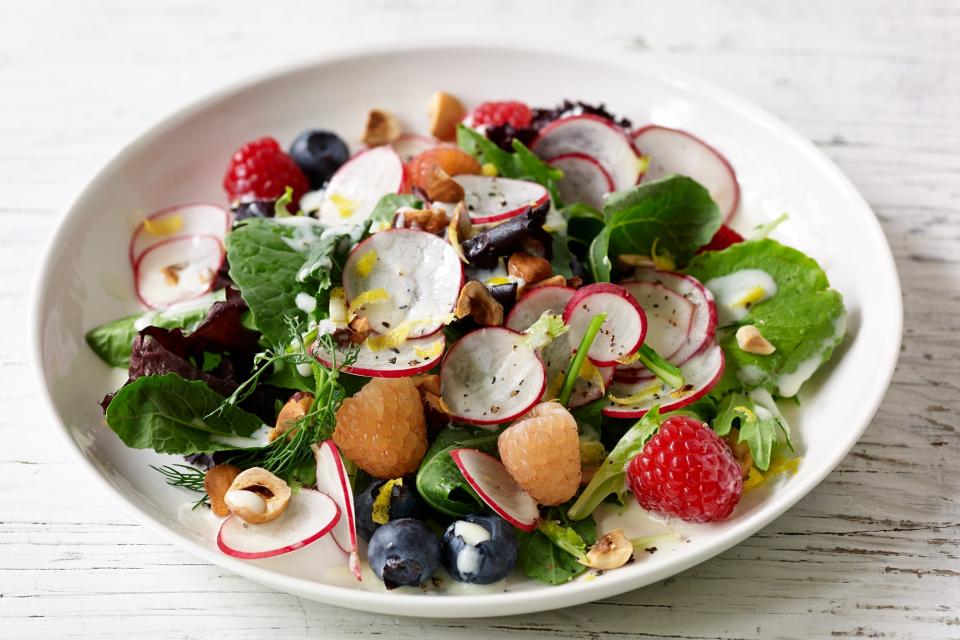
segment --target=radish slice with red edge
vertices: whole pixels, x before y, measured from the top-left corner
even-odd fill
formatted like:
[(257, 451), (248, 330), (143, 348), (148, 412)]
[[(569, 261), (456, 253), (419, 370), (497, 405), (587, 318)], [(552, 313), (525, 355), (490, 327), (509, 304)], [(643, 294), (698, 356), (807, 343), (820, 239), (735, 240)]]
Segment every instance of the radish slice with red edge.
[(608, 390), (608, 396), (613, 396), (621, 400), (633, 400), (626, 404), (611, 401), (601, 410), (605, 417), (635, 419), (641, 417), (654, 406), (659, 406), (661, 412), (672, 411), (690, 404), (706, 395), (722, 378), (725, 363), (722, 348), (712, 341), (707, 347), (680, 367), (685, 383), (681, 389), (674, 389), (656, 378), (629, 383), (615, 381)]
[(587, 354), (592, 363), (598, 366), (616, 366), (618, 362), (635, 353), (643, 343), (646, 333), (646, 319), (644, 311), (636, 300), (622, 287), (608, 283), (596, 283), (580, 288), (566, 305), (563, 316), (564, 321), (570, 328), (570, 339), (578, 343), (584, 334), (593, 317), (605, 312), (606, 317)]
[(470, 486), (491, 509), (516, 528), (526, 532), (532, 532), (535, 528), (540, 516), (538, 504), (509, 474), (506, 468), (498, 459), (487, 453), (476, 449), (461, 448), (450, 451), (451, 457)]
[(296, 551), (314, 542), (331, 531), (341, 517), (340, 510), (336, 502), (326, 494), (312, 489), (302, 489), (292, 497), (284, 513), (276, 519), (262, 524), (248, 524), (235, 515), (228, 516), (222, 524), (217, 537), (217, 545), (225, 554), (242, 559), (259, 559), (272, 557)]
[[(523, 332), (536, 322), (545, 311), (560, 315), (577, 290), (563, 286), (543, 286), (527, 292), (515, 305), (507, 317), (504, 327), (519, 332)], [(569, 331), (553, 340), (540, 350), (540, 356), (546, 368), (547, 384), (542, 400), (548, 400), (550, 396), (557, 392), (566, 376), (567, 368), (578, 343), (572, 342)], [(581, 376), (575, 381), (573, 390), (567, 403), (568, 408), (575, 408), (601, 398), (605, 388), (613, 380), (614, 367), (598, 367), (599, 381), (592, 377)]]
[(641, 174), (641, 162), (629, 137), (619, 126), (607, 119), (590, 114), (583, 114), (559, 119), (545, 126), (531, 145), (532, 151), (541, 158), (547, 159), (570, 153), (580, 153), (588, 155), (598, 161), (608, 173), (614, 184), (615, 190), (622, 190), (635, 186)]
[(437, 236), (422, 230), (408, 229), (389, 229), (371, 235), (352, 250), (343, 267), (343, 284), (348, 304), (352, 304), (364, 293), (377, 290), (386, 292), (388, 299), (361, 305), (354, 311), (369, 321), (371, 330), (381, 334), (406, 328), (409, 337), (420, 337), (436, 332), (444, 323), (456, 304), (463, 281), (462, 262), (452, 246)]
[(155, 244), (176, 237), (199, 235), (208, 235), (218, 237), (222, 241), (229, 229), (231, 220), (231, 213), (219, 205), (200, 203), (191, 203), (166, 208), (147, 216), (136, 228), (131, 238), (128, 253), (131, 266), (135, 265), (142, 254)]
[(211, 235), (196, 235), (171, 238), (158, 242), (143, 252), (134, 267), (136, 295), (143, 304), (151, 308), (160, 309), (202, 296), (210, 291), (225, 257), (224, 247), (219, 237)]
[(412, 134), (404, 134), (391, 144), (392, 148), (397, 153), (404, 164), (409, 163), (412, 158), (427, 150), (434, 148), (441, 143), (437, 140), (427, 136)]
[(622, 287), (628, 291), (639, 303), (644, 310), (647, 320), (647, 329), (645, 343), (669, 361), (672, 356), (685, 346), (689, 339), (693, 319), (696, 312), (696, 305), (679, 293), (661, 284), (643, 281), (621, 283)]
[(382, 196), (404, 191), (406, 182), (404, 165), (396, 151), (391, 146), (379, 146), (359, 152), (337, 170), (330, 180), (324, 192), (324, 196), (318, 211), (318, 218), (322, 223), (330, 226), (359, 225), (367, 220)]
[(330, 533), (338, 547), (349, 555), (348, 563), (352, 573), (358, 581), (363, 581), (359, 558), (355, 520), (355, 513), (353, 493), (343, 461), (338, 449), (332, 440), (327, 440), (319, 444), (311, 444), (316, 460), (316, 475), (317, 489), (331, 497), (337, 504), (341, 516)]
[(535, 182), (500, 177), (466, 174), (452, 177), (464, 190), (464, 201), (470, 216), (471, 222), (475, 224), (485, 224), (504, 221), (524, 213), (528, 207), (536, 207), (546, 202), (549, 196), (546, 188)]
[(610, 175), (600, 162), (593, 157), (583, 153), (576, 152), (563, 154), (547, 160), (548, 164), (563, 171), (564, 177), (556, 184), (564, 203), (584, 203), (598, 210), (602, 208), (604, 196), (614, 190), (614, 184)]
[(681, 365), (703, 349), (704, 345), (713, 340), (718, 324), (718, 312), (714, 297), (699, 280), (688, 275), (645, 267), (636, 270), (632, 279), (636, 281), (652, 282), (666, 287), (680, 294), (695, 306), (695, 312), (691, 322), (687, 343), (668, 358), (672, 364)]
[(440, 374), (442, 398), (455, 420), (480, 426), (501, 424), (512, 420), (525, 413), (540, 400), (545, 389), (546, 375), (544, 364), (522, 334), (500, 327), (480, 328), (465, 335), (452, 345), (442, 361)]
[(732, 218), (738, 207), (740, 196), (739, 184), (732, 166), (717, 150), (695, 136), (685, 131), (654, 125), (648, 125), (634, 132), (634, 143), (643, 155), (649, 158), (649, 163), (643, 177), (644, 182), (657, 180), (672, 174), (678, 174), (690, 177), (707, 189), (728, 222)]
[(346, 373), (358, 376), (392, 378), (411, 376), (428, 371), (438, 364), (443, 355), (445, 340), (443, 334), (439, 332), (433, 335), (414, 339), (408, 339), (394, 347), (385, 346), (381, 347), (377, 344), (377, 336), (368, 337), (361, 345), (355, 362), (348, 366), (341, 366), (347, 352), (338, 348), (334, 354), (330, 352), (319, 342), (315, 343), (312, 352), (314, 357), (326, 367), (333, 367), (335, 363)]

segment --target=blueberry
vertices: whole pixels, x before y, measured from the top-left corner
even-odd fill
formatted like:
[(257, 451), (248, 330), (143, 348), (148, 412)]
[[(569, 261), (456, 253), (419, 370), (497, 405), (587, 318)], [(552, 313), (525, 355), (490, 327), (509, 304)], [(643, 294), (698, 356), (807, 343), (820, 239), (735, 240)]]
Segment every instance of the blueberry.
[(448, 573), (457, 581), (479, 584), (490, 584), (503, 579), (512, 571), (517, 559), (517, 542), (513, 527), (497, 516), (469, 515), (449, 526), (443, 535), (442, 544), (442, 562)]
[(349, 149), (342, 139), (332, 132), (319, 129), (313, 129), (302, 132), (293, 142), (290, 149), (290, 156), (307, 177), (313, 190), (323, 186), (337, 170), (341, 166), (349, 159)]
[(415, 586), (424, 583), (436, 572), (440, 564), (440, 543), (436, 535), (429, 530), (423, 522), (410, 518), (393, 520), (377, 529), (370, 540), (367, 555), (372, 569), (388, 588), (400, 586)]
[[(385, 520), (390, 521), (402, 518), (421, 518), (424, 512), (423, 504), (415, 487), (415, 476), (408, 476), (399, 483), (394, 483), (389, 490), (388, 508)], [(387, 480), (376, 480), (355, 498), (355, 516), (358, 535), (365, 541), (369, 541), (374, 533), (382, 524), (373, 520), (373, 507)]]

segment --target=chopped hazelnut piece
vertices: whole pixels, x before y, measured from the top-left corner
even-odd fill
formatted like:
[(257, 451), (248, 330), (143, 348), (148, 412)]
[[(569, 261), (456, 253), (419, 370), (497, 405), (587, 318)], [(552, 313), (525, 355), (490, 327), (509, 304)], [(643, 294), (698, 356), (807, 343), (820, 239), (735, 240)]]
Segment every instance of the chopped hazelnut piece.
[(759, 355), (769, 355), (775, 352), (776, 348), (767, 340), (762, 335), (757, 327), (752, 325), (744, 325), (739, 328), (736, 333), (737, 342), (741, 350), (748, 353)]
[(431, 98), (428, 104), (428, 110), (430, 125), (430, 133), (435, 137), (444, 141), (453, 141), (456, 136), (456, 126), (467, 114), (466, 110), (462, 103), (451, 95), (438, 90)]
[(489, 326), (498, 326), (503, 324), (504, 317), (503, 306), (492, 296), (487, 288), (483, 283), (474, 280), (466, 283), (462, 289), (454, 311), (455, 316), (459, 319), (470, 316), (480, 325)]
[(368, 114), (365, 129), (361, 139), (367, 146), (378, 146), (392, 143), (401, 136), (402, 131), (398, 121), (392, 114), (386, 111), (378, 109), (371, 109)]

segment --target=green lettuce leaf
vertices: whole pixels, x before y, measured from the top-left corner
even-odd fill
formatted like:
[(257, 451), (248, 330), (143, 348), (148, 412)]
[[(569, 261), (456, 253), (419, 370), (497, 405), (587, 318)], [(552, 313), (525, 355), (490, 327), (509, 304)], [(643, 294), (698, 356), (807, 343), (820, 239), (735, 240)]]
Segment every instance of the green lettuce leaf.
[(457, 143), (460, 148), (474, 157), (483, 164), (489, 163), (496, 167), (500, 176), (537, 182), (547, 188), (556, 207), (562, 206), (556, 182), (564, 176), (562, 171), (549, 165), (539, 158), (518, 140), (513, 140), (513, 153), (504, 150), (478, 132), (460, 123), (457, 128)]
[(169, 329), (180, 328), (187, 332), (192, 331), (206, 316), (210, 306), (216, 301), (224, 299), (224, 289), (196, 301), (196, 307), (192, 303), (190, 309), (181, 312), (173, 311), (150, 312), (121, 318), (99, 326), (89, 331), (85, 337), (87, 344), (102, 360), (111, 366), (126, 369), (129, 365), (132, 344), (138, 333), (138, 326), (153, 326)]
[[(320, 242), (324, 228), (320, 225), (292, 225), (282, 224), (270, 219), (252, 218), (237, 228), (226, 237), (227, 255), (230, 266), (229, 275), (239, 288), (244, 300), (248, 305), (256, 326), (267, 342), (273, 345), (290, 343), (293, 338), (287, 318), (302, 313), (296, 306), (296, 295), (303, 291), (315, 296), (318, 287), (330, 284), (329, 271), (324, 278), (325, 260), (336, 246), (336, 241)], [(298, 278), (302, 270), (315, 281), (309, 285)], [(315, 242), (323, 247), (315, 251), (311, 248)]]
[(450, 455), (451, 450), (459, 448), (474, 448), (496, 455), (498, 432), (466, 427), (453, 426), (446, 428), (439, 433), (424, 457), (416, 477), (416, 487), (423, 500), (434, 509), (451, 516), (463, 516), (483, 510), (486, 506), (466, 481)]
[[(715, 393), (761, 387), (782, 396), (793, 396), (801, 381), (810, 377), (821, 364), (829, 360), (835, 347), (842, 341), (845, 330), (845, 311), (841, 295), (830, 288), (826, 275), (815, 261), (801, 252), (769, 238), (736, 244), (722, 251), (706, 252), (693, 259), (685, 271), (704, 283), (743, 269), (757, 269), (767, 272), (777, 284), (777, 293), (769, 299), (756, 303), (736, 325), (718, 332), (718, 338), (726, 359), (726, 375)], [(736, 328), (753, 324), (776, 349), (775, 353), (765, 356), (748, 353), (739, 348), (735, 336)], [(794, 380), (783, 376), (795, 373)]]
[(609, 247), (609, 255), (614, 257), (623, 254), (668, 256), (682, 264), (692, 257), (698, 248), (708, 243), (722, 224), (722, 214), (707, 190), (694, 180), (683, 176), (669, 176), (660, 180), (639, 185), (607, 196), (603, 208)]
[(423, 207), (423, 203), (417, 196), (410, 194), (387, 194), (381, 197), (368, 219), (372, 223), (391, 223), (398, 209), (404, 207), (419, 209)]
[(110, 403), (106, 413), (106, 422), (129, 448), (152, 449), (160, 453), (183, 454), (208, 453), (231, 448), (257, 445), (254, 440), (243, 442), (264, 424), (258, 417), (234, 406), (225, 406), (222, 411), (216, 411), (225, 400), (204, 382), (187, 380), (174, 373), (159, 376), (144, 376), (122, 387)]
[(549, 509), (541, 527), (531, 533), (517, 532), (518, 544), (518, 561), (527, 576), (547, 584), (556, 585), (568, 582), (585, 571), (588, 567), (578, 562), (578, 557), (583, 557), (586, 549), (596, 541), (596, 524), (592, 516), (573, 522), (567, 519), (564, 507)]

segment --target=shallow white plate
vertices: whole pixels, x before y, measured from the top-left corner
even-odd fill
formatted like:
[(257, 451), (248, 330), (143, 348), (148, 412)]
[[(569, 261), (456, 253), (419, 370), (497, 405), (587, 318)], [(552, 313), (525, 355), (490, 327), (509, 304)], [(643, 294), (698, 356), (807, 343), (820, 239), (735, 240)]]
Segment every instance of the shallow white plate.
[[(889, 248), (871, 209), (837, 168), (810, 143), (766, 112), (705, 82), (664, 68), (614, 62), (616, 57), (481, 46), (383, 49), (329, 60), (280, 73), (211, 97), (169, 118), (131, 144), (100, 173), (71, 208), (53, 238), (38, 281), (32, 326), (38, 368), (61, 432), (80, 463), (119, 504), (145, 524), (197, 556), (266, 585), (320, 601), (382, 613), (444, 617), (503, 615), (565, 607), (617, 594), (660, 580), (705, 560), (761, 529), (804, 496), (838, 464), (867, 426), (883, 396), (895, 366), (900, 342), (902, 313), (898, 278)], [(174, 204), (195, 201), (224, 202), (220, 181), (229, 155), (242, 141), (271, 134), (286, 144), (302, 129), (318, 125), (340, 132), (355, 145), (366, 109), (376, 106), (394, 110), (412, 131), (425, 129), (425, 103), (431, 92), (443, 88), (471, 104), (482, 100), (516, 98), (535, 105), (551, 105), (566, 97), (601, 103), (641, 124), (650, 122), (689, 129), (722, 151), (736, 168), (744, 192), (736, 225), (742, 229), (788, 211), (792, 218), (776, 232), (780, 239), (815, 256), (845, 299), (850, 314), (849, 335), (830, 366), (804, 389), (802, 407), (790, 416), (802, 446), (803, 461), (797, 474), (747, 495), (733, 518), (722, 524), (683, 528), (684, 543), (670, 545), (624, 568), (554, 588), (516, 577), (499, 593), (461, 591), (445, 594), (384, 590), (377, 580), (367, 580), (361, 588), (347, 578), (342, 556), (322, 542), (283, 559), (247, 562), (220, 554), (211, 541), (179, 525), (176, 512), (189, 494), (167, 486), (147, 465), (174, 458), (125, 448), (103, 423), (97, 401), (124, 379), (99, 361), (83, 342), (85, 331), (105, 321), (138, 311), (127, 260), (127, 242), (138, 215)], [(634, 536), (653, 529), (634, 512), (624, 519)]]

